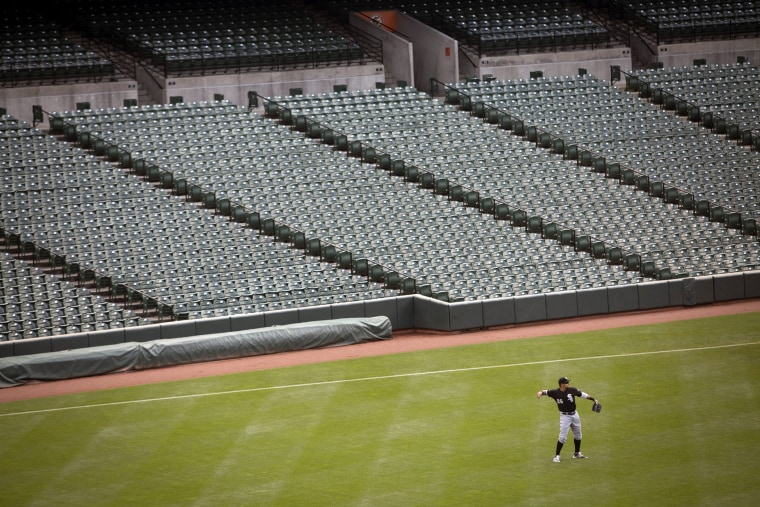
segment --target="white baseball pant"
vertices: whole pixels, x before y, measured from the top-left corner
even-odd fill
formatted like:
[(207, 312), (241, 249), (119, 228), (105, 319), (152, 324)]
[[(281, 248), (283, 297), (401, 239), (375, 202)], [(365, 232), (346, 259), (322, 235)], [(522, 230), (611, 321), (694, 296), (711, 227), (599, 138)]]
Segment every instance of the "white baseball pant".
[(560, 413), (560, 421), (559, 442), (565, 444), (569, 430), (572, 429), (575, 440), (582, 440), (581, 423), (580, 417), (577, 411), (570, 413)]

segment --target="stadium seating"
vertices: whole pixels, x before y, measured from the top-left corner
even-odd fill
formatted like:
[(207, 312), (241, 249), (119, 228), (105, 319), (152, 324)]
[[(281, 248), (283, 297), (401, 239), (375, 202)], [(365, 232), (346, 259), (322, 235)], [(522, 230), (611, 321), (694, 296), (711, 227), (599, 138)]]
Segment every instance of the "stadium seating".
[(166, 75), (212, 74), (265, 69), (277, 69), (301, 66), (314, 66), (361, 61), (364, 55), (361, 47), (355, 42), (323, 26), (305, 12), (286, 3), (257, 4), (244, 9), (239, 2), (228, 0), (211, 5), (203, 2), (161, 3), (141, 4), (139, 12), (135, 12), (133, 3), (128, 1), (89, 5), (77, 11), (74, 20), (81, 30), (98, 37), (109, 37), (124, 51), (152, 64)]
[[(460, 93), (471, 93), (473, 100), (486, 102), (551, 132), (553, 138), (562, 138), (565, 145), (584, 145), (591, 151), (632, 168), (638, 173), (646, 174), (651, 181), (662, 181), (702, 198), (718, 202), (725, 207), (738, 211), (749, 217), (756, 217), (760, 212), (754, 192), (759, 183), (753, 171), (757, 154), (733, 144), (723, 142), (695, 123), (684, 123), (672, 115), (641, 100), (635, 100), (616, 88), (610, 87), (592, 77), (579, 76), (568, 79), (540, 79), (533, 82), (466, 85), (460, 87)], [(649, 161), (660, 159), (664, 153), (667, 158), (667, 169)], [(543, 105), (548, 96), (558, 107), (547, 110)], [(727, 178), (737, 183), (732, 185), (718, 185), (717, 181)], [(735, 93), (741, 93), (742, 81), (737, 81)]]
[[(50, 112), (48, 133), (6, 115), (0, 116), (1, 226), (5, 249), (0, 302), (0, 341), (131, 327), (167, 320), (197, 320), (347, 304), (368, 305), (407, 294), (427, 295), (438, 303), (478, 302), (499, 304), (511, 298), (633, 291), (659, 280), (741, 273), (759, 268), (757, 152), (749, 149), (757, 141), (757, 67), (748, 63), (639, 71), (629, 74), (625, 91), (588, 73), (548, 78), (534, 70), (530, 79), (501, 81), (490, 76), (449, 84), (440, 100), (402, 82), (365, 91), (332, 84), (332, 93), (311, 94), (295, 84), (286, 96), (262, 97), (263, 115), (254, 91), (247, 105), (231, 103), (215, 92), (213, 102), (186, 102), (180, 91), (165, 104), (138, 106), (132, 98), (121, 107), (91, 109), (89, 97), (78, 97), (76, 109)], [(79, 3), (67, 18), (88, 37), (112, 42), (144, 63), (176, 74), (221, 73), (362, 61), (361, 48), (302, 13), (277, 4), (244, 9), (236, 2), (144, 5), (125, 1), (105, 4)], [(483, 52), (551, 51), (610, 44), (610, 33), (557, 3), (453, 1), (442, 2), (406, 1), (402, 9)], [(13, 30), (0, 42), (14, 61), (40, 61), (40, 46), (93, 56), (63, 38), (54, 24), (47, 24), (30, 46)], [(47, 79), (35, 67), (25, 80)]]
[(1, 20), (2, 26), (0, 30), (0, 86), (20, 86), (39, 85), (44, 83), (57, 84), (77, 82), (97, 81), (112, 78), (115, 73), (114, 63), (107, 58), (68, 39), (61, 24), (23, 5), (5, 6)]
[[(696, 114), (689, 117), (693, 121), (699, 122), (707, 129), (716, 131), (715, 122), (721, 120), (725, 126), (725, 134), (732, 140), (751, 146), (753, 138), (760, 137), (760, 117), (758, 111), (760, 104), (758, 97), (760, 73), (757, 68), (746, 62), (726, 65), (709, 65), (681, 68), (669, 68), (635, 71), (630, 73), (643, 83), (647, 83), (651, 89), (658, 89), (678, 99), (695, 110)], [(733, 132), (729, 136), (729, 125)]]
[[(578, 165), (524, 143), (528, 136), (504, 136), (494, 129), (472, 127), (472, 117), (461, 116), (436, 106), (434, 101), (420, 97), (412, 104), (393, 104), (393, 94), (356, 92), (350, 96), (290, 98), (277, 102), (283, 107), (292, 107), (293, 113), (306, 116), (375, 146), (378, 152), (385, 152), (451, 183), (455, 181), (512, 205), (527, 209), (529, 214), (555, 222), (566, 228), (582, 231), (601, 240), (609, 247), (615, 246), (640, 255), (647, 261), (655, 261), (682, 276), (739, 269), (746, 264), (753, 265), (757, 258), (756, 241), (734, 237), (717, 216), (697, 222), (690, 211), (671, 206), (664, 201), (664, 185), (658, 180), (644, 187), (623, 185), (603, 175), (598, 176)], [(620, 141), (603, 155), (620, 157), (627, 162), (623, 131), (610, 137), (605, 115), (601, 121), (584, 123), (587, 131), (572, 128), (568, 118), (554, 118), (542, 107), (546, 96), (540, 92), (546, 89), (554, 101), (561, 100), (566, 85), (579, 107), (600, 107), (609, 109), (609, 118), (617, 123), (628, 114), (640, 117), (639, 106), (655, 121), (655, 128), (682, 134), (681, 128), (668, 116), (659, 116), (656, 111), (646, 111), (646, 103), (630, 102), (614, 96), (619, 92), (603, 87), (591, 76), (552, 81), (538, 80), (515, 83), (474, 83), (461, 85), (458, 92), (472, 94), (474, 104), (480, 102), (499, 107), (511, 97), (510, 111), (524, 116), (528, 123), (541, 121), (541, 128), (567, 127), (567, 131), (551, 132), (557, 136), (571, 134), (579, 136), (568, 141), (586, 143), (596, 150), (598, 145), (589, 141), (595, 138), (622, 137)], [(709, 251), (714, 243), (732, 252), (718, 263), (707, 262), (694, 253), (685, 258), (663, 259), (659, 253), (676, 251), (687, 244), (704, 244)], [(694, 191), (699, 183), (693, 179), (682, 187)], [(641, 133), (652, 127), (642, 123), (631, 132)], [(520, 89), (525, 89), (527, 100), (519, 101)], [(660, 180), (668, 181), (670, 175), (652, 174)], [(630, 229), (631, 223), (652, 224)], [(585, 91), (578, 98), (575, 93), (576, 88)], [(655, 188), (663, 188), (658, 196)], [(557, 109), (565, 115), (566, 108)]]
[(640, 27), (654, 34), (660, 43), (705, 40), (720, 38), (734, 38), (760, 32), (760, 13), (755, 3), (738, 0), (716, 3), (703, 0), (666, 0), (662, 1), (642, 0), (616, 0), (611, 2), (613, 11), (634, 22)]

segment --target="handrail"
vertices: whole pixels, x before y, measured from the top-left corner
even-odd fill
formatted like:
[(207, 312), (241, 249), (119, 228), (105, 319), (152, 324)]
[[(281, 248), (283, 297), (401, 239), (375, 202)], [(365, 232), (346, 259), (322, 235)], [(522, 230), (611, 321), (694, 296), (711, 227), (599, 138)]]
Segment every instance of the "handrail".
[[(618, 72), (626, 78), (625, 90), (639, 93), (639, 96), (658, 106), (662, 109), (674, 111), (680, 116), (685, 116), (691, 121), (697, 123), (715, 133), (723, 135), (728, 139), (732, 135), (730, 126), (735, 126), (739, 129), (737, 124), (729, 123), (729, 119), (722, 116), (715, 115), (713, 111), (707, 111), (699, 104), (693, 103), (682, 97), (667, 91), (660, 87), (652, 89), (651, 82), (641, 78), (641, 77), (618, 68)], [(756, 136), (752, 129), (737, 130), (738, 138), (734, 139), (756, 151), (760, 150), (760, 145), (754, 142)], [(717, 125), (722, 125), (726, 126), (726, 132), (721, 132)]]
[[(292, 115), (292, 110), (286, 106), (272, 99), (262, 97), (264, 104), (265, 115), (270, 118), (279, 120), (289, 126), (291, 130), (300, 130), (299, 125), (296, 125), (296, 120)], [(309, 135), (309, 125), (316, 125), (320, 131), (320, 135), (326, 130), (332, 131), (336, 135), (346, 136), (345, 132), (337, 131), (313, 119), (304, 116), (307, 123), (304, 127), (306, 135)], [(403, 279), (413, 280), (416, 286), (416, 278), (397, 270), (392, 266), (387, 266), (376, 262), (373, 264), (382, 266), (386, 273), (395, 272), (399, 273)], [(352, 253), (345, 245), (341, 245), (330, 243), (325, 244), (333, 247), (340, 248), (339, 252), (345, 252)], [(364, 153), (351, 153), (349, 147), (346, 147), (347, 156), (360, 156), (364, 163)], [(283, 121), (283, 116), (282, 111), (288, 111), (291, 120), (287, 123)], [(377, 155), (382, 155), (386, 153), (381, 151), (376, 151)], [(370, 146), (363, 146), (362, 151)], [(323, 142), (328, 142), (323, 137)], [(384, 268), (392, 268), (390, 271)], [(322, 240), (320, 238), (311, 238), (316, 239)]]
[[(646, 191), (651, 195), (662, 199), (671, 204), (675, 204), (694, 213), (709, 217), (711, 221), (721, 221), (726, 228), (735, 227), (742, 227), (742, 218), (738, 211), (715, 204), (705, 199), (695, 202), (693, 194), (690, 189), (683, 189), (663, 181), (650, 181), (649, 176), (625, 164), (615, 163), (608, 164), (605, 156), (580, 143), (568, 146), (563, 140), (547, 130), (535, 127), (536, 145), (551, 149), (555, 153), (559, 153), (556, 141), (561, 143), (563, 157), (577, 160), (577, 164), (592, 167), (595, 172), (604, 172), (608, 178), (617, 178), (621, 184), (635, 185), (639, 190)], [(468, 97), (470, 114), (496, 124), (501, 128), (512, 130), (517, 135), (527, 138), (529, 127), (525, 125), (524, 120), (501, 109), (482, 102), (477, 103), (483, 106), (475, 106), (470, 95), (452, 86), (439, 83), (460, 96), (455, 103), (462, 109), (461, 97)], [(513, 128), (515, 118), (521, 122), (523, 129), (517, 133)], [(447, 92), (447, 102), (451, 103), (452, 95)], [(542, 133), (548, 136), (549, 142), (542, 138)], [(632, 251), (623, 254), (641, 254)], [(610, 171), (615, 166), (616, 172)], [(507, 119), (508, 123), (503, 122)]]

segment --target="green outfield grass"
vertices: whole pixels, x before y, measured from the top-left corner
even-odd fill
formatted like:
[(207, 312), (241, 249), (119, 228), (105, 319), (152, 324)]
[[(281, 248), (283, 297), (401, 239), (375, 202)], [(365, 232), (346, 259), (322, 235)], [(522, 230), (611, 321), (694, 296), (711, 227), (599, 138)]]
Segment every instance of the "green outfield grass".
[[(760, 497), (760, 314), (749, 314), (391, 355), (0, 404), (1, 506), (236, 506), (259, 505), (302, 506), (643, 506), (755, 506)], [(572, 384), (602, 399), (602, 414), (591, 413), (591, 402), (580, 400), (586, 460), (571, 460), (572, 443), (565, 446), (562, 463), (552, 463), (559, 419), (553, 400), (535, 398), (536, 390), (554, 387), (562, 374), (571, 377)]]

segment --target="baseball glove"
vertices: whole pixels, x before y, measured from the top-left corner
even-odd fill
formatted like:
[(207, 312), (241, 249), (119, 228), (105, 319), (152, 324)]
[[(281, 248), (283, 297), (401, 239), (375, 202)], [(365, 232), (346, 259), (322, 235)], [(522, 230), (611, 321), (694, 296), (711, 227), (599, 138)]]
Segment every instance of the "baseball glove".
[(592, 404), (592, 411), (599, 413), (601, 412), (602, 407), (601, 403), (597, 402), (594, 402), (593, 406)]

